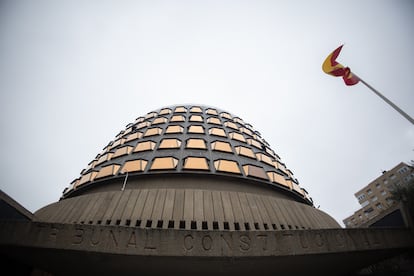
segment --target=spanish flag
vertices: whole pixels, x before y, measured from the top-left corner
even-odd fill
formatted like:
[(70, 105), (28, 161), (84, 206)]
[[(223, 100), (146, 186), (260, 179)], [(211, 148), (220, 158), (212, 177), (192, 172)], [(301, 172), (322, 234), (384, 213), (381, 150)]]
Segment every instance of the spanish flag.
[(337, 58), (343, 46), (344, 45), (341, 45), (328, 56), (325, 60), (322, 66), (322, 68), (324, 72), (333, 76), (339, 77), (340, 76), (342, 77), (346, 85), (351, 86), (349, 85), (354, 85), (358, 83), (360, 79), (355, 75), (353, 74), (352, 73), (349, 67), (345, 67), (341, 64), (336, 61)]

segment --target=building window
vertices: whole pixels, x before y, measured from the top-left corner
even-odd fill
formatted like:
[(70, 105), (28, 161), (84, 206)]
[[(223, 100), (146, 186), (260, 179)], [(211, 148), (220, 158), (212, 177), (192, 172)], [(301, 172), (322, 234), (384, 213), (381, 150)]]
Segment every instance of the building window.
[(377, 209), (382, 209), (383, 207), (381, 203), (377, 203), (379, 204), (376, 204)]
[(160, 115), (167, 115), (171, 113), (172, 112), (171, 109), (167, 108), (165, 108), (161, 110), (159, 114)]
[(170, 122), (183, 122), (185, 121), (185, 117), (182, 115), (175, 115), (171, 117)]
[(243, 142), (246, 142), (245, 138), (243, 137), (244, 136), (238, 133), (233, 132), (229, 134), (229, 135), (231, 139)]
[(111, 146), (111, 150), (112, 149), (124, 143), (125, 139), (119, 139), (115, 141), (114, 142)]
[(126, 136), (127, 134), (131, 133), (134, 128), (135, 130), (135, 127), (131, 127), (133, 126), (129, 127), (128, 127), (125, 131), (122, 136)]
[(376, 183), (375, 185), (378, 190), (380, 187), (380, 183)]
[(145, 119), (149, 119), (157, 116), (158, 114), (155, 112), (152, 112), (148, 113), (145, 117)]
[(143, 117), (139, 117), (135, 120), (135, 124), (137, 124), (142, 122), (146, 119)]
[(97, 160), (94, 160), (89, 163), (88, 162), (88, 166), (85, 168), (85, 171), (87, 171), (93, 168), (94, 168), (96, 161)]
[(114, 158), (122, 156), (127, 155), (132, 151), (133, 147), (131, 146), (126, 146), (122, 147), (116, 150), (112, 157), (113, 160)]
[(272, 182), (288, 187), (290, 189), (292, 189), (292, 186), (290, 182), (286, 181), (285, 177), (275, 172), (267, 172), (267, 174), (271, 182)]
[(254, 177), (262, 179), (268, 180), (268, 179), (267, 175), (262, 167), (260, 167), (252, 165), (244, 165), (243, 168), (244, 172), (246, 176)]
[(367, 192), (368, 195), (372, 194), (372, 190), (370, 189), (368, 189)]
[(221, 172), (225, 172), (237, 174), (241, 174), (241, 172), (239, 168), (238, 163), (235, 161), (220, 159), (215, 161), (214, 160), (214, 165), (217, 171)]
[(162, 129), (157, 127), (155, 128), (151, 128), (147, 129), (144, 135), (144, 137), (159, 135), (161, 134), (162, 130)]
[(193, 139), (188, 139), (186, 144), (186, 148), (202, 149), (206, 149), (206, 143), (203, 139), (199, 139), (191, 138)]
[(241, 132), (246, 134), (250, 136), (253, 136), (252, 130), (251, 132), (249, 129), (243, 127), (239, 129), (240, 131)]
[(141, 142), (137, 144), (136, 149), (135, 147), (134, 152), (140, 152), (145, 151), (154, 150), (156, 143), (152, 141), (144, 141), (146, 142)]
[(185, 169), (194, 170), (209, 170), (207, 159), (203, 157), (188, 157), (184, 159), (184, 164), (183, 168)]
[(365, 201), (361, 203), (361, 206), (362, 208), (367, 206), (368, 204), (369, 206), (369, 201)]
[(152, 123), (152, 125), (161, 124), (165, 123), (167, 122), (167, 118), (163, 117), (159, 117), (155, 119)]
[(383, 195), (383, 196), (387, 194), (386, 190), (382, 190), (384, 191), (381, 191), (381, 195)]
[(379, 197), (375, 196), (371, 199), (372, 201), (373, 202), (374, 202), (378, 200), (378, 198)]
[(218, 151), (227, 152), (232, 153), (232, 149), (230, 144), (227, 142), (220, 141), (216, 141), (212, 143), (211, 146), (213, 150)]
[(144, 171), (148, 162), (149, 161), (138, 159), (140, 160), (133, 160), (125, 162), (125, 163), (121, 171), (121, 173), (134, 172), (140, 172)]
[(178, 163), (178, 160), (172, 157), (158, 157), (153, 160), (150, 170), (162, 170), (175, 169)]
[(204, 134), (204, 128), (202, 126), (198, 125), (191, 125), (188, 129), (188, 133), (200, 134)]
[(393, 173), (390, 177), (391, 180), (394, 180), (396, 177)]
[(199, 115), (191, 115), (189, 121), (192, 122), (203, 122), (203, 117)]
[(274, 151), (267, 147), (266, 148), (266, 153), (267, 153), (275, 159), (277, 159), (277, 156)]
[(97, 174), (96, 170), (91, 172), (85, 175), (83, 175), (78, 183), (78, 187), (79, 186), (92, 181), (94, 180)]
[(360, 194), (362, 195), (358, 195), (357, 198), (359, 202), (360, 202), (366, 198), (365, 194)]
[(178, 139), (174, 139), (175, 138), (171, 139), (163, 139), (160, 144), (159, 149), (173, 149), (180, 148), (181, 144), (181, 141)]
[(209, 130), (209, 134), (212, 135), (224, 137), (226, 137), (226, 133), (225, 133), (224, 129), (218, 128), (210, 128)]
[(125, 131), (123, 130), (121, 131), (117, 134), (115, 138), (118, 139), (124, 135), (127, 131), (126, 129)]
[(258, 160), (267, 164), (271, 166), (274, 166), (274, 162), (273, 162), (272, 158), (266, 155), (261, 153), (257, 153), (256, 156)]
[(96, 175), (95, 179), (103, 178), (104, 177), (111, 176), (115, 175), (118, 171), (120, 167), (120, 165), (114, 164), (112, 165), (106, 166), (101, 168), (97, 175)]
[(256, 140), (252, 139), (247, 139), (247, 142), (248, 144), (253, 146), (259, 149), (262, 149), (262, 147), (261, 143)]
[(141, 129), (146, 127), (150, 125), (150, 123), (148, 122), (141, 122), (143, 123), (139, 123), (136, 127), (136, 129)]
[(249, 148), (247, 148), (242, 146), (238, 146), (234, 148), (236, 149), (235, 150), (237, 154), (243, 156), (248, 157), (254, 159), (256, 159), (256, 156), (253, 151)]
[(125, 143), (138, 139), (140, 139), (142, 137), (142, 133), (141, 132), (138, 132), (128, 135), (125, 141)]
[(236, 130), (240, 129), (238, 127), (235, 123), (231, 122), (227, 121), (229, 122), (225, 122), (224, 125), (225, 126)]
[(95, 166), (100, 164), (106, 161), (109, 161), (112, 157), (113, 153), (109, 153), (102, 155), (97, 161), (95, 165)]
[(168, 134), (179, 133), (183, 133), (183, 127), (182, 127), (178, 125), (171, 125), (169, 126), (168, 126), (165, 133)]
[(245, 123), (242, 119), (238, 117), (234, 117), (233, 120), (233, 121), (242, 125), (245, 125)]
[(303, 193), (300, 187), (297, 183), (294, 182), (289, 179), (286, 180), (291, 183), (292, 187), (292, 190), (297, 191), (295, 192), (299, 192), (298, 193), (303, 195)]
[(202, 109), (200, 107), (196, 106), (192, 107), (190, 110), (190, 112), (195, 113), (202, 113)]
[(224, 118), (231, 119), (232, 119), (231, 115), (230, 114), (226, 112), (222, 112), (221, 114), (220, 112), (220, 116)]
[(281, 171), (286, 175), (289, 175), (287, 171), (286, 167), (283, 163), (279, 162), (274, 162), (275, 168), (279, 169)]
[(209, 109), (206, 110), (206, 113), (210, 115), (218, 115), (217, 110), (209, 108)]
[(221, 122), (219, 118), (215, 117), (210, 117), (209, 119), (208, 117), (207, 123), (219, 125), (221, 125)]
[(364, 211), (365, 215), (369, 215), (372, 211), (373, 213), (373, 208), (372, 207), (368, 208), (368, 209)]
[(182, 107), (176, 107), (174, 112), (179, 113), (183, 113), (187, 112), (186, 108), (181, 106)]

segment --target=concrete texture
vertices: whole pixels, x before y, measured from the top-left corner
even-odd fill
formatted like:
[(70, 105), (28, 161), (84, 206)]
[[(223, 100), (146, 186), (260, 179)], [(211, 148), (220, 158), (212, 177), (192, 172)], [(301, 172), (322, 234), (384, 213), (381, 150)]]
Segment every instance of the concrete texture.
[[(245, 230), (249, 231), (260, 230), (310, 229), (340, 228), (339, 224), (324, 212), (311, 206), (286, 198), (280, 198), (276, 192), (266, 194), (237, 191), (225, 191), (226, 181), (219, 181), (222, 186), (220, 191), (210, 190), (207, 185), (205, 189), (183, 188), (159, 188), (148, 186), (144, 189), (137, 188), (132, 190), (99, 192), (82, 195), (62, 200), (47, 206), (35, 212), (35, 221), (103, 225), (114, 225), (149, 228), (164, 228), (206, 230)], [(184, 224), (182, 228), (179, 223)], [(217, 224), (216, 228), (213, 223)]]
[(163, 229), (142, 229), (129, 227), (27, 222), (1, 222), (0, 227), (0, 253), (11, 259), (18, 258), (21, 262), (58, 275), (89, 274), (119, 275), (140, 274), (146, 275), (185, 274), (196, 273), (200, 275), (249, 275), (253, 273), (260, 275), (343, 275), (376, 261), (413, 249), (414, 245), (414, 237), (412, 231), (405, 229), (336, 229), (314, 230), (258, 231), (253, 232), (237, 231), (206, 231)]

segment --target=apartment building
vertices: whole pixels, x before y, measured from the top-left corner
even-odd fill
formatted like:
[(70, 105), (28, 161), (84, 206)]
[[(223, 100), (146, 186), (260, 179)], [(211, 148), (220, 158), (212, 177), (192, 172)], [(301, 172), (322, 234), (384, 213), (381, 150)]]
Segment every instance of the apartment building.
[(396, 186), (407, 185), (414, 177), (414, 168), (406, 163), (402, 162), (390, 170), (386, 171), (383, 171), (382, 175), (372, 181), (366, 186), (354, 194), (361, 206), (362, 207), (352, 215), (344, 219), (343, 222), (347, 228), (366, 226), (369, 225), (369, 222), (385, 212), (395, 206), (396, 202), (393, 201), (391, 192)]

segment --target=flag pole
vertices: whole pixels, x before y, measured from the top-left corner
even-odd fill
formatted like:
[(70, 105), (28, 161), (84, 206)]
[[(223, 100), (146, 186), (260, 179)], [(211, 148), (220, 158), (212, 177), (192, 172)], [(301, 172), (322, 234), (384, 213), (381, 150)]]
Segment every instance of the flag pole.
[(358, 78), (360, 82), (361, 82), (366, 86), (373, 92), (392, 107), (409, 121), (414, 125), (414, 119), (407, 114), (407, 113), (402, 110), (396, 105), (374, 88), (358, 76), (355, 75), (357, 74), (351, 73)]

